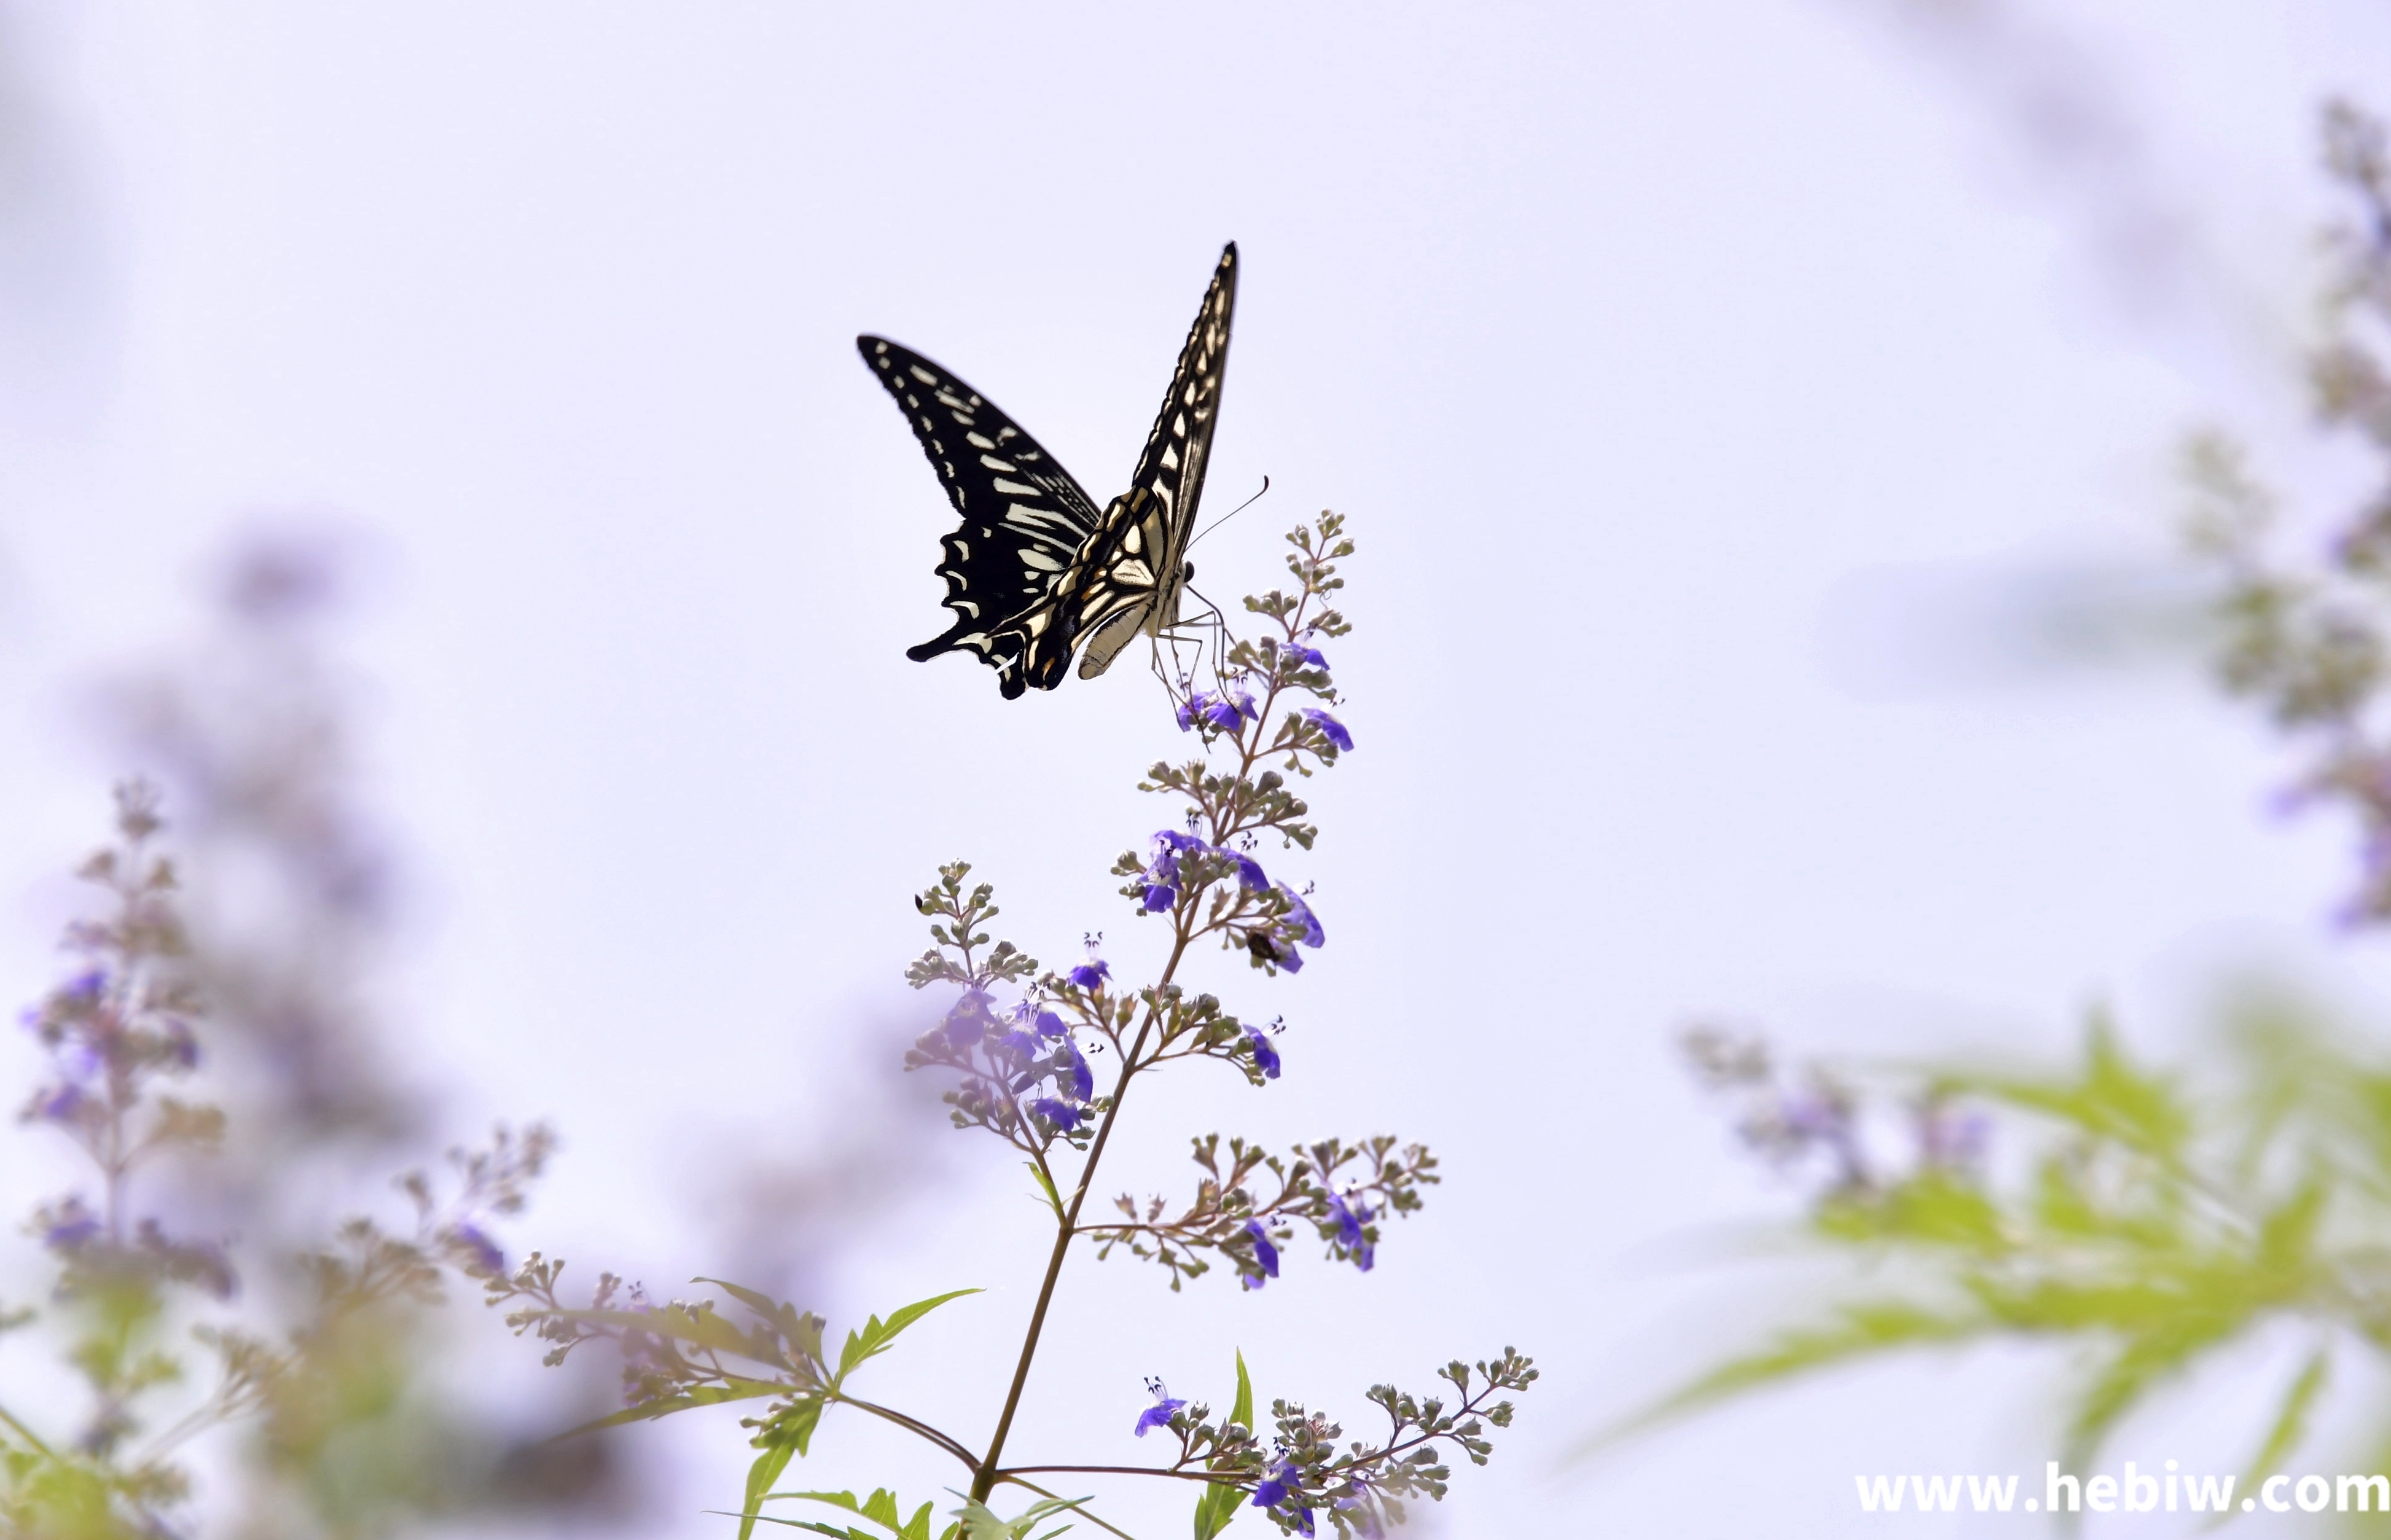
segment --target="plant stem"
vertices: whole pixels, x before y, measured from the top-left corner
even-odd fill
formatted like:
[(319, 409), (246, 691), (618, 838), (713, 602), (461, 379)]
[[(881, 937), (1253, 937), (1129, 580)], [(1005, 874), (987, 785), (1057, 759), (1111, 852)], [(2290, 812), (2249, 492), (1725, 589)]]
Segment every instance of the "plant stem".
[(1137, 1071), (1137, 1057), (1160, 1014), (1159, 993), (1172, 979), (1192, 938), (1186, 920), (1182, 919), (1171, 955), (1156, 987), (1157, 1003), (1148, 1010), (1129, 1053), (1123, 1056), (1120, 1075), (1065, 1215), (1062, 1219), (1001, 1417), (987, 1454), (976, 1470), (970, 1497), (984, 1504), (999, 1480), (999, 1463), (1035, 1355), (1052, 1299), (1077, 1230), (1077, 1222), (1122, 1105), (1130, 1080)]

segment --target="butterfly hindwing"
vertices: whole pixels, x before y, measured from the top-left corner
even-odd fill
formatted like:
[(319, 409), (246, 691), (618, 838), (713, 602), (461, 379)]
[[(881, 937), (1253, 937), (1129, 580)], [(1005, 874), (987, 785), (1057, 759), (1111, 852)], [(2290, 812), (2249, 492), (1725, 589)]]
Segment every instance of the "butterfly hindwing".
[(1101, 520), (1086, 493), (1060, 464), (1004, 413), (950, 371), (899, 344), (869, 335), (858, 338), (859, 351), (900, 407), (962, 521), (943, 540), (939, 574), (947, 582), (945, 603), (957, 616), (946, 633), (908, 651), (918, 661), (950, 651), (970, 651), (999, 670), (1002, 689), (1008, 697), (1020, 694), (1022, 654), (1046, 624), (1020, 625), (1044, 603), (1056, 581), (1088, 547)]

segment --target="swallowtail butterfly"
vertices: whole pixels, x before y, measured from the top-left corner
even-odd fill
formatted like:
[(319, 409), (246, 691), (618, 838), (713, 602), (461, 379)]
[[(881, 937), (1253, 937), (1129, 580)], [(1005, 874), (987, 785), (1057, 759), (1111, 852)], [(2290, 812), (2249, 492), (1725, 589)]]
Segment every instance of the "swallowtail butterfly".
[(916, 661), (965, 650), (997, 669), (1003, 696), (1018, 698), (1027, 687), (1053, 690), (1082, 641), (1079, 678), (1098, 677), (1136, 633), (1157, 636), (1178, 622), (1181, 595), (1192, 570), (1185, 560), (1218, 413), (1235, 292), (1236, 248), (1225, 247), (1127, 492), (1099, 512), (1078, 481), (1009, 417), (951, 372), (898, 343), (869, 334), (858, 338), (859, 352), (899, 406), (944, 485), (962, 523), (941, 541), (945, 603), (958, 617), (944, 634), (908, 651)]

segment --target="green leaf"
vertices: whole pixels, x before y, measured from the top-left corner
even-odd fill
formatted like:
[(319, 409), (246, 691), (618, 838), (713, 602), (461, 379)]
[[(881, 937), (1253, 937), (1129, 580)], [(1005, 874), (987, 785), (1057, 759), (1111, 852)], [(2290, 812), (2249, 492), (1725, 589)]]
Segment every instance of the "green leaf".
[[(1223, 1483), (1208, 1485), (1199, 1497), (1193, 1522), (1196, 1540), (1212, 1540), (1234, 1521), (1243, 1492), (1236, 1486)], [(1236, 1354), (1237, 1390), (1229, 1420), (1251, 1429), (1253, 1425), (1253, 1395), (1247, 1368), (1240, 1349)]]
[(694, 1311), (672, 1305), (664, 1309), (641, 1312), (611, 1310), (553, 1312), (556, 1319), (587, 1323), (669, 1338), (756, 1361), (787, 1366), (776, 1346), (769, 1340), (760, 1340), (710, 1310)]
[[(1091, 1495), (1074, 1499), (1053, 1498), (1034, 1504), (1015, 1520), (1005, 1521), (979, 1502), (964, 1495), (963, 1507), (955, 1511), (960, 1519), (963, 1540), (1024, 1540), (1040, 1521), (1055, 1513), (1075, 1509), (1092, 1499)], [(1037, 1540), (1050, 1540), (1072, 1526), (1065, 1525), (1047, 1532)]]
[(696, 1407), (786, 1393), (793, 1388), (784, 1383), (734, 1378), (719, 1386), (701, 1387), (683, 1393), (644, 1402), (570, 1430), (557, 1438), (564, 1438), (640, 1420), (652, 1420)]
[(750, 1540), (762, 1501), (774, 1482), (797, 1450), (794, 1443), (784, 1439), (774, 1439), (752, 1465), (747, 1479), (738, 1540)]
[(2307, 1414), (2327, 1381), (2332, 1357), (2329, 1345), (2318, 1348), (2284, 1393), (2274, 1425), (2246, 1468), (2241, 1485), (2245, 1488), (2255, 1486), (2267, 1473), (2278, 1468), (2280, 1458), (2296, 1445), (2305, 1435)]
[(838, 1528), (817, 1521), (787, 1519), (769, 1515), (734, 1513), (729, 1510), (703, 1510), (710, 1514), (743, 1518), (743, 1527), (758, 1522), (798, 1528), (832, 1536), (836, 1540), (873, 1540), (859, 1531), (848, 1528)]
[(885, 1323), (876, 1315), (870, 1317), (860, 1332), (850, 1330), (842, 1349), (839, 1366), (834, 1380), (841, 1380), (858, 1365), (882, 1352), (906, 1327), (933, 1310), (958, 1298), (983, 1291), (977, 1288), (963, 1288), (910, 1304), (891, 1314)]
[[(859, 1504), (852, 1492), (826, 1492), (795, 1491), (768, 1493), (763, 1500), (808, 1500), (835, 1507), (879, 1524), (895, 1534), (898, 1540), (927, 1540), (935, 1505), (924, 1502), (910, 1521), (900, 1521), (897, 1496), (892, 1490), (876, 1489)], [(816, 1524), (823, 1533), (857, 1536), (859, 1540), (876, 1540), (859, 1530), (834, 1530)]]
[(1997, 1330), (1997, 1322), (1978, 1315), (1943, 1314), (1906, 1301), (1886, 1301), (1843, 1305), (1829, 1324), (1781, 1332), (1776, 1344), (1727, 1360), (1660, 1403), (1583, 1442), (1575, 1452), (1582, 1456), (1654, 1425), (1748, 1391), (1868, 1357), (1919, 1347), (1965, 1341)]
[(1066, 1215), (1065, 1206), (1050, 1176), (1037, 1162), (1025, 1162), (1049, 1204), (1059, 1223), (1066, 1221)]

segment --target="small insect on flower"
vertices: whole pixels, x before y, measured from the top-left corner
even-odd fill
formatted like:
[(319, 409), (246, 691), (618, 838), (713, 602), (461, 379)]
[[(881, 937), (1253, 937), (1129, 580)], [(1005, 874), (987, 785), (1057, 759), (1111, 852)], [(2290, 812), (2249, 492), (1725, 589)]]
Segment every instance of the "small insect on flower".
[(1153, 1428), (1168, 1428), (1172, 1416), (1186, 1404), (1184, 1399), (1170, 1397), (1162, 1379), (1151, 1378), (1144, 1382), (1148, 1391), (1156, 1401), (1140, 1414), (1134, 1429), (1135, 1436), (1142, 1438)]

